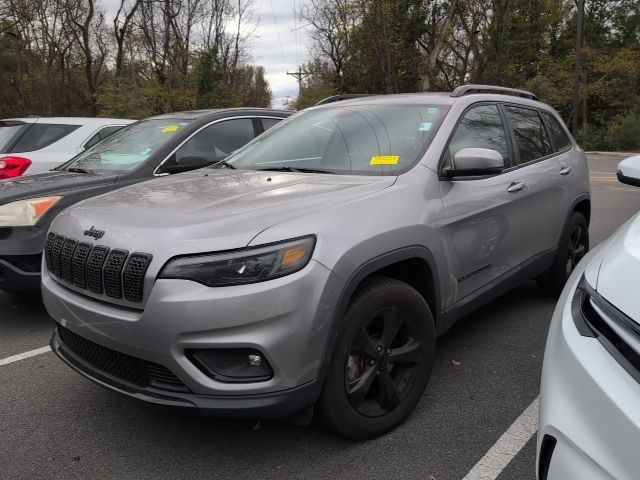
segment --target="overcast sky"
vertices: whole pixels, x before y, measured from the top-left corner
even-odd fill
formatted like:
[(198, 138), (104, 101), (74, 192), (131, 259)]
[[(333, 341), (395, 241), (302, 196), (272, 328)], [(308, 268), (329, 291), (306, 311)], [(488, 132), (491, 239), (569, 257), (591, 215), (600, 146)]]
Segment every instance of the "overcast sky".
[(300, 63), (306, 61), (308, 54), (308, 39), (303, 29), (299, 28), (299, 22), (294, 14), (294, 8), (299, 9), (303, 0), (255, 0), (256, 12), (259, 18), (259, 24), (253, 44), (252, 54), (254, 62), (265, 67), (267, 79), (273, 92), (273, 107), (280, 107), (285, 97), (295, 97), (298, 93), (297, 79), (287, 75), (286, 71), (295, 71)]

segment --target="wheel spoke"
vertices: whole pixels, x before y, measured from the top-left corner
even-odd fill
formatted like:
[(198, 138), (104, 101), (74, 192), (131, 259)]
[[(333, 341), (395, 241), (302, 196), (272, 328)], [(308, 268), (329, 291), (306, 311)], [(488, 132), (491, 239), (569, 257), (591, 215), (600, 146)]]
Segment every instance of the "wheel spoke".
[(391, 351), (388, 356), (389, 363), (400, 364), (414, 364), (419, 362), (422, 352), (422, 345), (414, 339), (412, 337), (406, 344), (400, 347), (391, 349)]
[(355, 406), (360, 405), (370, 390), (374, 379), (376, 378), (376, 368), (372, 367), (369, 367), (364, 370), (363, 374), (354, 381), (347, 384), (347, 394), (351, 403)]
[(352, 352), (361, 355), (370, 359), (377, 359), (380, 355), (376, 349), (376, 345), (372, 341), (366, 330), (362, 328), (355, 337), (351, 348)]
[(396, 386), (389, 372), (382, 370), (377, 376), (380, 389), (380, 402), (381, 406), (389, 411), (393, 410), (401, 401), (400, 395)]
[(395, 339), (403, 323), (403, 320), (397, 307), (388, 307), (382, 311), (383, 326), (384, 324), (381, 340), (382, 345), (386, 348), (390, 347)]

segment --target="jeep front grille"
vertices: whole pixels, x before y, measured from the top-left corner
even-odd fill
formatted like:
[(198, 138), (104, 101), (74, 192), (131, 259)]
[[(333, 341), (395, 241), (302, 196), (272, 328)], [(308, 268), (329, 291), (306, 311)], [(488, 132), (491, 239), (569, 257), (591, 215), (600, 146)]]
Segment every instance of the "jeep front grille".
[(53, 275), (64, 282), (89, 291), (96, 294), (104, 294), (109, 297), (118, 299), (124, 297), (129, 302), (139, 302), (143, 299), (144, 287), (144, 277), (152, 258), (150, 254), (136, 252), (129, 255), (128, 251), (116, 249), (111, 250), (104, 246), (96, 246), (50, 232), (47, 237), (44, 250), (45, 260), (48, 271)]

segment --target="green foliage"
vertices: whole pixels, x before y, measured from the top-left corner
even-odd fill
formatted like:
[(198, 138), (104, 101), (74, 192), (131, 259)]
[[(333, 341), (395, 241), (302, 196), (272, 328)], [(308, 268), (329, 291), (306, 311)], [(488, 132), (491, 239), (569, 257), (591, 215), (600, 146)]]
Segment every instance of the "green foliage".
[(637, 110), (623, 115), (616, 118), (609, 126), (606, 133), (605, 141), (606, 145), (615, 150), (628, 151), (640, 151), (640, 114)]
[(196, 69), (195, 74), (197, 78), (197, 96), (196, 103), (198, 108), (207, 108), (216, 104), (218, 93), (218, 88), (223, 78), (223, 73), (222, 68), (218, 60), (217, 47), (199, 53), (196, 63)]

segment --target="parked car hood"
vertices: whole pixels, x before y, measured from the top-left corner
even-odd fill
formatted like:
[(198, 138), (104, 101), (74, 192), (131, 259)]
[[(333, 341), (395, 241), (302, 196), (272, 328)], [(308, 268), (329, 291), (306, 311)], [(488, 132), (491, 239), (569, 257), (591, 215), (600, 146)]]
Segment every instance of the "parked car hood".
[(109, 174), (111, 175), (92, 173), (85, 174), (62, 171), (51, 171), (42, 173), (14, 178), (0, 181), (0, 204), (4, 204), (13, 201), (24, 199), (64, 193), (81, 189), (114, 183), (117, 179), (117, 175)]
[(599, 271), (596, 289), (606, 300), (640, 324), (640, 303), (638, 299), (638, 285), (640, 285), (640, 212), (620, 228), (610, 239), (603, 253)]
[(154, 257), (167, 258), (175, 255), (226, 250), (245, 247), (258, 234), (265, 229), (295, 217), (345, 202), (352, 198), (369, 194), (392, 185), (396, 177), (375, 177), (204, 169), (138, 184), (78, 203), (57, 217), (51, 228), (59, 234), (81, 238), (84, 231), (92, 227), (105, 232), (99, 243), (115, 248), (153, 253)]

